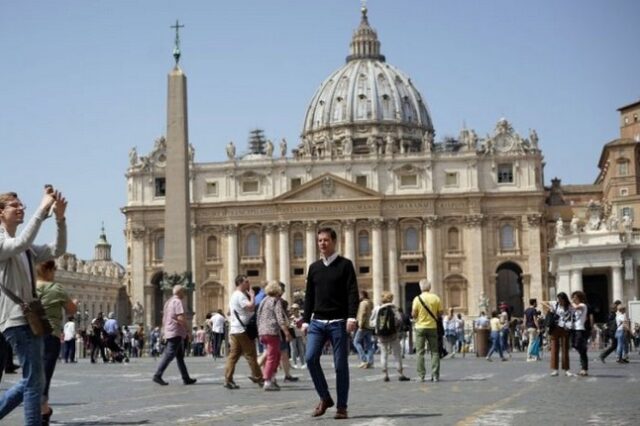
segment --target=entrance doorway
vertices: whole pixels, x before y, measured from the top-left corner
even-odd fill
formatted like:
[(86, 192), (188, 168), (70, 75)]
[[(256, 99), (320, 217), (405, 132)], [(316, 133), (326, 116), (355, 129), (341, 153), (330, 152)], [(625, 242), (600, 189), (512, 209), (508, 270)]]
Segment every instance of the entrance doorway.
[(512, 316), (522, 317), (524, 310), (522, 276), (522, 270), (518, 265), (512, 262), (507, 262), (502, 264), (497, 268), (496, 289), (496, 301), (499, 306), (503, 301), (510, 306)]
[(583, 286), (586, 297), (589, 310), (594, 316), (594, 322), (598, 323), (602, 323), (606, 322), (610, 304), (608, 294), (608, 276), (605, 274), (598, 274), (596, 275), (589, 275), (583, 276)]
[(418, 282), (407, 282), (404, 287), (405, 291), (404, 292), (404, 312), (410, 315), (412, 307), (413, 299), (417, 296), (421, 294), (420, 286)]
[(163, 273), (162, 271), (158, 271), (153, 274), (151, 278), (151, 282), (153, 289), (153, 309), (152, 318), (153, 324), (148, 324), (152, 327), (162, 325), (162, 321), (164, 302), (164, 293), (161, 287), (162, 283)]

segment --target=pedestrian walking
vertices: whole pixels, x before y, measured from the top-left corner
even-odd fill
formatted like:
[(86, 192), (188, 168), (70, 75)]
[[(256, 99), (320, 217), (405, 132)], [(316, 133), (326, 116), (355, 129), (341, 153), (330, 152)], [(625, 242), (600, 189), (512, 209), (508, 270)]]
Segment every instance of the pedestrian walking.
[(621, 306), (621, 300), (616, 300), (611, 306), (607, 317), (607, 321), (605, 325), (605, 342), (608, 341), (609, 347), (605, 348), (600, 354), (598, 358), (602, 363), (605, 363), (605, 360), (611, 353), (616, 352), (618, 342), (615, 335), (617, 328), (617, 323), (616, 318), (619, 304)]
[(571, 296), (574, 315), (573, 322), (573, 347), (578, 351), (580, 358), (581, 369), (578, 374), (581, 376), (588, 376), (588, 367), (587, 346), (590, 335), (590, 330), (587, 326), (589, 313), (585, 294), (581, 291), (574, 291)]
[(373, 334), (369, 324), (369, 320), (373, 310), (373, 304), (369, 299), (368, 292), (363, 290), (360, 294), (360, 301), (356, 318), (358, 327), (354, 339), (354, 345), (361, 361), (359, 368), (372, 368), (373, 366), (374, 351)]
[(339, 255), (335, 250), (337, 235), (333, 228), (321, 228), (316, 235), (321, 258), (309, 266), (305, 293), (303, 330), (307, 331), (307, 349), (305, 358), (307, 366), (320, 400), (312, 414), (313, 417), (323, 416), (328, 408), (334, 406), (320, 362), (320, 357), (326, 343), (330, 341), (333, 352), (336, 376), (337, 410), (334, 419), (348, 419), (349, 367), (348, 363), (349, 345), (349, 334), (356, 329), (356, 315), (358, 311), (358, 288), (355, 270), (351, 261)]
[(184, 313), (183, 299), (185, 295), (185, 291), (183, 287), (176, 284), (173, 288), (173, 296), (165, 304), (163, 310), (163, 321), (162, 323), (164, 336), (167, 342), (167, 346), (160, 361), (156, 371), (153, 377), (153, 381), (160, 385), (168, 385), (168, 383), (162, 379), (162, 375), (171, 361), (175, 358), (179, 370), (184, 384), (189, 385), (196, 383), (196, 379), (189, 376), (184, 360), (185, 351), (184, 346), (184, 340), (187, 335), (187, 328), (186, 319)]
[(235, 278), (236, 289), (232, 294), (229, 301), (230, 323), (229, 337), (230, 343), (230, 347), (225, 367), (225, 376), (224, 387), (231, 390), (239, 388), (234, 379), (235, 367), (240, 356), (244, 356), (248, 363), (251, 371), (251, 375), (249, 379), (260, 386), (263, 385), (262, 373), (257, 362), (256, 344), (255, 339), (257, 336), (257, 329), (253, 329), (252, 320), (256, 309), (255, 300), (255, 292), (251, 287), (250, 282), (245, 275), (240, 275)]
[(628, 346), (627, 337), (630, 329), (628, 317), (626, 313), (626, 307), (620, 304), (616, 317), (616, 327), (615, 337), (617, 341), (617, 363), (628, 363)]
[(44, 352), (43, 356), (45, 379), (42, 400), (42, 424), (48, 425), (53, 412), (52, 408), (49, 405), (49, 391), (52, 378), (61, 349), (61, 344), (60, 335), (62, 331), (63, 310), (69, 315), (75, 315), (77, 308), (77, 303), (70, 298), (59, 283), (55, 282), (55, 277), (56, 265), (53, 259), (38, 264), (36, 269), (37, 281), (37, 294), (42, 303), (47, 317), (52, 327), (52, 333), (43, 336)]
[(435, 294), (431, 292), (431, 282), (423, 278), (419, 283), (422, 293), (414, 298), (412, 305), (412, 316), (415, 321), (416, 349), (417, 353), (417, 372), (421, 381), (424, 382), (426, 373), (425, 362), (425, 355), (426, 351), (425, 344), (428, 343), (431, 359), (431, 381), (438, 382), (440, 378), (440, 350), (441, 340), (443, 336), (438, 336), (445, 333), (438, 330), (438, 322), (441, 320), (442, 310), (440, 298)]
[(552, 318), (548, 326), (548, 330), (550, 337), (550, 347), (551, 355), (550, 360), (551, 376), (558, 376), (559, 362), (561, 359), (561, 366), (566, 376), (574, 376), (570, 371), (569, 349), (570, 343), (570, 335), (573, 324), (572, 318), (573, 318), (572, 306), (566, 293), (562, 292), (557, 294), (555, 306), (546, 305), (550, 311), (549, 318)]
[(90, 355), (91, 363), (96, 363), (96, 357), (99, 352), (101, 356), (104, 363), (108, 362), (105, 351), (104, 338), (104, 318), (102, 312), (98, 312), (97, 316), (92, 320), (91, 325), (91, 351)]
[(220, 358), (222, 352), (221, 350), (224, 337), (225, 327), (225, 317), (221, 309), (218, 309), (211, 317), (210, 321), (212, 333), (212, 356), (215, 358)]
[(540, 312), (537, 308), (537, 299), (533, 298), (529, 300), (529, 307), (524, 312), (524, 317), (525, 327), (528, 338), (527, 357), (527, 361), (535, 361), (539, 360), (539, 356), (535, 356), (532, 352), (534, 346), (537, 342), (539, 333), (539, 326), (538, 317), (540, 316)]
[(503, 341), (501, 333), (503, 328), (501, 321), (498, 311), (492, 311), (492, 317), (490, 321), (490, 336), (492, 345), (486, 357), (487, 361), (491, 361), (491, 357), (493, 353), (497, 351), (502, 361), (506, 361), (503, 352)]
[(69, 316), (67, 321), (64, 325), (63, 329), (64, 349), (64, 363), (70, 363), (68, 362), (75, 363), (76, 361), (75, 357), (76, 351), (76, 324), (73, 316)]
[(282, 292), (278, 281), (270, 281), (265, 288), (266, 297), (259, 306), (257, 314), (258, 330), (261, 342), (265, 346), (266, 358), (262, 373), (264, 381), (263, 389), (266, 391), (274, 391), (281, 390), (275, 377), (282, 353), (280, 346), (282, 340), (289, 342), (291, 338), (286, 310), (283, 306), (281, 298)]
[(294, 368), (306, 368), (304, 356), (305, 357), (306, 346), (304, 333), (302, 331), (303, 318), (300, 312), (300, 306), (294, 302), (291, 307), (291, 312), (290, 319), (293, 326), (294, 334), (292, 341), (290, 342), (292, 355), (291, 356)]
[(403, 319), (397, 308), (393, 303), (393, 294), (385, 290), (381, 297), (381, 305), (375, 308), (371, 316), (371, 325), (378, 339), (381, 349), (381, 366), (384, 376), (383, 381), (389, 382), (388, 367), (388, 358), (392, 352), (395, 359), (399, 381), (409, 381), (410, 379), (404, 375), (403, 369), (402, 352), (399, 335), (403, 323)]
[[(17, 233), (18, 227), (24, 222), (26, 207), (15, 192), (0, 194), (0, 330), (18, 357), (22, 371), (22, 379), (6, 390), (0, 398), (0, 419), (5, 417), (23, 402), (24, 406), (24, 425), (41, 425), (43, 420), (48, 421), (48, 417), (43, 418), (41, 403), (44, 384), (43, 338), (35, 335), (28, 323), (22, 308), (22, 302), (28, 303), (37, 300), (36, 289), (35, 264), (53, 259), (63, 254), (66, 249), (66, 227), (65, 214), (67, 202), (61, 193), (47, 185), (40, 204), (21, 232)], [(52, 206), (56, 224), (55, 242), (47, 245), (35, 245), (34, 241), (42, 224), (49, 216)]]

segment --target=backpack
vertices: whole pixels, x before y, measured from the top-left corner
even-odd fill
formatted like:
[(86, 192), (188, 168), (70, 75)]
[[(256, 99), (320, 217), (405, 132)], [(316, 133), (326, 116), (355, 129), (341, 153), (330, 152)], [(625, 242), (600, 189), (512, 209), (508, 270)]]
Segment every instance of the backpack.
[(392, 305), (387, 305), (389, 306), (381, 307), (378, 311), (376, 318), (374, 333), (379, 336), (391, 336), (397, 332), (395, 312)]

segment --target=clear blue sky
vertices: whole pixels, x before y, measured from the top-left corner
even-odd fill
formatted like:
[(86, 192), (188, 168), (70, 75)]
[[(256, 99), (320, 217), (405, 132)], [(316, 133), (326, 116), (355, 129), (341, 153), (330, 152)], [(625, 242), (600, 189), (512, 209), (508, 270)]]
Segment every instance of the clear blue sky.
[[(172, 68), (173, 31), (168, 27), (178, 19), (186, 25), (182, 32), (182, 67), (188, 76), (190, 141), (195, 146), (197, 163), (224, 160), (224, 145), (231, 139), (243, 149), (250, 129), (261, 126), (272, 139), (287, 138), (291, 147), (297, 141), (307, 105), (320, 83), (344, 62), (352, 32), (360, 22), (358, 0), (96, 1), (0, 1), (0, 145), (2, 152), (0, 191), (17, 190), (32, 212), (44, 183), (53, 183), (69, 196), (69, 251), (85, 259), (91, 258), (103, 219), (116, 261), (124, 262), (124, 218), (119, 209), (126, 203), (125, 173), (131, 146), (144, 156), (152, 149), (154, 139), (165, 132), (166, 73)], [(464, 123), (482, 136), (493, 130), (496, 120), (505, 116), (524, 137), (530, 128), (536, 128), (546, 161), (546, 181), (557, 175), (566, 183), (592, 183), (597, 175), (597, 162), (603, 144), (619, 136), (618, 107), (640, 99), (640, 0), (546, 0), (534, 1), (498, 0), (370, 0), (369, 21), (376, 28), (388, 61), (409, 75), (428, 102), (438, 137), (457, 134)]]

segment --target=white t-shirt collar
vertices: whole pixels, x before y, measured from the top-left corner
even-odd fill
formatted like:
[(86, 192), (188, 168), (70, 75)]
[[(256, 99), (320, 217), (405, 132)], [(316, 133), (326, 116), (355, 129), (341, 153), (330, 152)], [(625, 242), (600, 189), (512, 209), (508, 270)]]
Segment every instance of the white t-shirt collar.
[(333, 254), (326, 258), (324, 257), (322, 257), (323, 264), (326, 266), (328, 266), (338, 257), (338, 253), (336, 252), (333, 253)]

